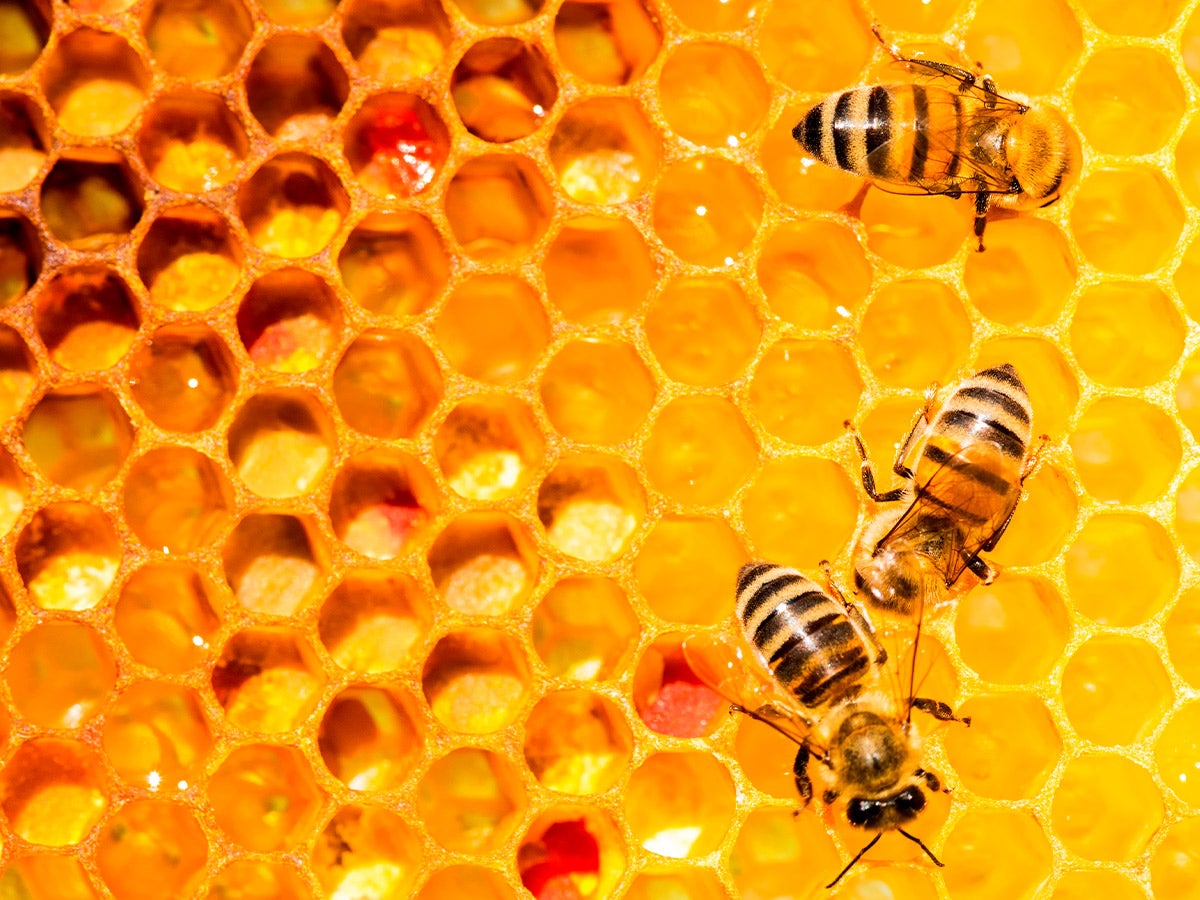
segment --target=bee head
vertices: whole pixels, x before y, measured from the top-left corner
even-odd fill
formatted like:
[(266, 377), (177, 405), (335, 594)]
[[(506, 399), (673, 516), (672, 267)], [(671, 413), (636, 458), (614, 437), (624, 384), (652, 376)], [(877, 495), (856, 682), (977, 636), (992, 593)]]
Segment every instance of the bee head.
[(881, 551), (856, 569), (854, 579), (856, 589), (863, 594), (871, 607), (902, 615), (910, 615), (917, 607), (921, 598), (925, 573), (916, 553)]
[(847, 806), (847, 818), (851, 825), (868, 830), (882, 830), (896, 828), (917, 817), (926, 805), (926, 798), (921, 788), (916, 785), (909, 785), (894, 795), (878, 799), (862, 798), (853, 798)]
[(1018, 115), (1005, 140), (1006, 159), (1020, 187), (1020, 193), (995, 196), (994, 201), (997, 205), (1013, 208), (1034, 208), (1049, 205), (1058, 199), (1073, 183), (1078, 173), (1080, 162), (1080, 145), (1073, 129), (1061, 112), (1053, 107), (1031, 106), (1023, 114)]

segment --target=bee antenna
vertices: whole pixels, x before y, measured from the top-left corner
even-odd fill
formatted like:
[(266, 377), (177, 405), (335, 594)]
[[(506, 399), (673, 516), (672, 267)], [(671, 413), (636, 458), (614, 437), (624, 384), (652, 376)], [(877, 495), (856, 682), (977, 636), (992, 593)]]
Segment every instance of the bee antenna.
[(865, 854), (877, 843), (882, 835), (881, 831), (865, 845), (842, 871), (838, 875), (833, 881), (826, 885), (826, 889), (832, 889)]
[(933, 862), (937, 867), (944, 867), (944, 863), (939, 860), (922, 840), (915, 836), (901, 829), (897, 829), (902, 836), (917, 844)]

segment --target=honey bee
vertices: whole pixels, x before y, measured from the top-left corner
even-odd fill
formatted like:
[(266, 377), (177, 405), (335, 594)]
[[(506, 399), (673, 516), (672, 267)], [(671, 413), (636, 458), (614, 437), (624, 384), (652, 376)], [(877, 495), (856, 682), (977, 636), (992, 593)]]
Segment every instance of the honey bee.
[(919, 736), (910, 722), (914, 708), (944, 721), (970, 722), (969, 718), (958, 719), (946, 703), (913, 695), (913, 676), (904, 696), (884, 677), (895, 673), (882, 669), (888, 658), (867, 618), (829, 580), (829, 590), (837, 599), (799, 571), (760, 561), (743, 566), (737, 579), (736, 612), (748, 653), (720, 638), (698, 637), (684, 642), (684, 655), (694, 672), (739, 711), (779, 731), (799, 746), (791, 769), (803, 809), (813, 798), (810, 760), (821, 765), (827, 787), (821, 797), (827, 806), (844, 802), (844, 815), (851, 826), (876, 833), (828, 886), (833, 887), (874, 845), (886, 831), (896, 831), (919, 846), (938, 867), (943, 865), (921, 839), (903, 828), (926, 808), (926, 791), (942, 791), (940, 778), (921, 767)]
[[(904, 615), (919, 615), (926, 602), (938, 603), (950, 598), (952, 589), (967, 569), (986, 584), (994, 579), (995, 571), (979, 554), (993, 550), (1011, 522), (1021, 495), (1024, 481), (1035, 468), (1048, 436), (1041, 436), (1041, 445), (1031, 453), (1032, 411), (1026, 388), (1011, 363), (985, 369), (957, 385), (935, 416), (936, 386), (931, 388), (894, 460), (893, 471), (907, 483), (886, 491), (877, 491), (873, 467), (861, 438), (850, 421), (845, 422), (860, 456), (863, 489), (875, 503), (897, 505), (878, 513), (866, 527), (855, 551), (855, 585), (870, 607)], [(920, 448), (914, 471), (906, 465), (915, 446)]]
[(872, 180), (883, 190), (894, 193), (944, 195), (953, 198), (972, 193), (975, 199), (974, 231), (981, 252), (989, 208), (1026, 209), (1047, 206), (1056, 201), (1075, 178), (1079, 165), (1079, 141), (1062, 113), (1051, 107), (1032, 106), (999, 94), (992, 79), (943, 62), (905, 57), (882, 38), (877, 26), (872, 30), (890, 55), (911, 77), (910, 82), (863, 86), (829, 96), (809, 110), (793, 130), (793, 137), (809, 155), (826, 164)]

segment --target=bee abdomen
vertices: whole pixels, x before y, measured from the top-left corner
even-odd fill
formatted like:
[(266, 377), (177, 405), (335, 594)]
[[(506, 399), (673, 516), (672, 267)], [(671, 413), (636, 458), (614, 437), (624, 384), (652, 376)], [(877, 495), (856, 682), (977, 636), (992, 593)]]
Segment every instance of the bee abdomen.
[(874, 153), (889, 142), (892, 132), (892, 99), (888, 89), (882, 86), (857, 88), (829, 96), (810, 110), (793, 130), (793, 137), (811, 155), (827, 164), (861, 176), (886, 177), (894, 174), (887, 152)]
[(965, 430), (977, 438), (983, 438), (995, 442), (1005, 454), (1017, 459), (1023, 458), (1032, 435), (1032, 412), (1027, 392), (1013, 366), (1006, 364), (981, 371), (966, 381), (951, 395), (939, 417), (940, 423), (952, 431)]

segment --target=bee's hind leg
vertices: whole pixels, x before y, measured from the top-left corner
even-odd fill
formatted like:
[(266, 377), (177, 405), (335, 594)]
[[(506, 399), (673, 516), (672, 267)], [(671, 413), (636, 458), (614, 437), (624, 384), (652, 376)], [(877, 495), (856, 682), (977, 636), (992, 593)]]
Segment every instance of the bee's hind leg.
[(956, 717), (952, 708), (944, 702), (928, 698), (914, 697), (911, 702), (912, 708), (927, 713), (940, 721), (951, 721), (960, 722), (967, 726), (971, 725), (971, 717)]
[(813, 785), (807, 771), (810, 755), (809, 747), (805, 744), (801, 744), (798, 749), (793, 764), (793, 773), (795, 784), (801, 803), (796, 813), (798, 813), (809, 806), (813, 797)]
[(984, 252), (985, 248), (983, 240), (985, 230), (990, 199), (990, 195), (987, 191), (981, 190), (976, 193), (974, 225), (974, 234), (978, 241), (978, 252)]
[(864, 442), (853, 423), (847, 419), (842, 423), (851, 436), (861, 460), (861, 479), (864, 490), (871, 499), (877, 503), (893, 502), (899, 500), (905, 495), (906, 487), (900, 487), (885, 491), (879, 491), (876, 486), (874, 469)]

